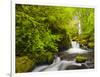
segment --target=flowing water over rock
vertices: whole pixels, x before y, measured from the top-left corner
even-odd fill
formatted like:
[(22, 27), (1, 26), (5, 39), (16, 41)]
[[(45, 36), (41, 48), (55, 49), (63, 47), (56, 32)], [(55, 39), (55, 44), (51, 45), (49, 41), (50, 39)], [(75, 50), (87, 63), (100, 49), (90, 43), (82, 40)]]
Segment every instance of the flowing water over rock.
[(60, 57), (56, 57), (58, 58), (54, 59), (53, 63), (50, 65), (46, 65), (37, 67), (32, 71), (34, 72), (47, 71), (53, 71), (62, 70), (66, 70), (70, 65), (71, 67), (71, 65), (75, 67), (75, 66), (79, 67), (83, 64), (79, 63), (74, 62), (76, 61), (72, 61), (60, 60)]
[(72, 48), (71, 48), (65, 52), (68, 52), (70, 54), (74, 54), (79, 53), (80, 54), (89, 52), (91, 52), (80, 48), (79, 43), (75, 41), (72, 41)]

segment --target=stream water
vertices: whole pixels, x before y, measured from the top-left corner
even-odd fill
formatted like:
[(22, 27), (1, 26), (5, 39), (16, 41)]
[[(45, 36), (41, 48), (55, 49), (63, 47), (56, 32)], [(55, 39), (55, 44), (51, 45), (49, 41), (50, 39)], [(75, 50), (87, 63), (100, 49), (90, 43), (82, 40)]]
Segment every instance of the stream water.
[(36, 67), (33, 71), (34, 72), (48, 71), (53, 71), (62, 70), (66, 70), (69, 66), (73, 65), (71, 66), (81, 66), (81, 64), (79, 63), (74, 62), (76, 61), (72, 61), (60, 60), (60, 57), (56, 57), (58, 58), (55, 58), (53, 63), (50, 65), (44, 65)]

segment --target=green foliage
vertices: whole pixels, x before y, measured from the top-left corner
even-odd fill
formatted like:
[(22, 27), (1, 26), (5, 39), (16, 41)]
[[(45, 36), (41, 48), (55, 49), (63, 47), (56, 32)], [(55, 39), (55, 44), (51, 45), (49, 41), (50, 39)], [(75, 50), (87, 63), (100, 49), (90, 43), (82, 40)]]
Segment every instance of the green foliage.
[(77, 63), (84, 63), (87, 59), (87, 57), (79, 55), (77, 57), (76, 55), (76, 59), (75, 57)]
[[(70, 20), (68, 19), (72, 17), (70, 16), (68, 17), (64, 14), (66, 14), (65, 12), (69, 11), (63, 7), (52, 7), (48, 6), (48, 7), (41, 6), (21, 5), (16, 5), (16, 54), (20, 55), (19, 54), (21, 53), (24, 54), (31, 52), (35, 52), (33, 51), (38, 52), (46, 50), (44, 51), (50, 51), (54, 52), (54, 53), (58, 51), (58, 45), (59, 44), (55, 43), (60, 41), (60, 43), (63, 41), (59, 39), (63, 38), (61, 39), (66, 40), (68, 41), (64, 43), (67, 45), (69, 46), (67, 47), (68, 49), (70, 45), (71, 44), (67, 42), (70, 42), (67, 32), (66, 28), (64, 27), (65, 25), (64, 26), (65, 22), (65, 19), (66, 17), (66, 20)], [(66, 35), (67, 37), (65, 38), (64, 36)], [(63, 29), (65, 29), (64, 31), (63, 33)], [(66, 16), (65, 18), (64, 16), (65, 16)]]
[(16, 57), (16, 72), (20, 73), (24, 72), (28, 72), (28, 71), (32, 70), (33, 67), (35, 67), (35, 62), (31, 60), (26, 56), (21, 56), (23, 57)]
[(39, 52), (35, 58), (36, 58), (36, 62), (38, 65), (43, 64), (49, 64), (53, 62), (53, 54), (51, 52), (47, 52), (44, 51), (40, 52)]
[[(77, 35), (77, 30), (76, 30), (76, 33), (75, 32), (73, 33), (72, 39), (73, 37), (76, 37), (76, 36), (79, 37), (78, 40), (80, 42), (80, 44), (88, 47), (93, 49), (94, 48), (94, 9), (93, 8), (76, 8), (75, 12), (74, 12), (74, 15), (77, 17), (78, 20), (80, 20), (80, 23), (81, 23), (81, 29), (82, 29), (82, 33), (80, 34), (80, 36)], [(92, 46), (91, 47), (89, 46), (91, 42), (92, 43)], [(77, 23), (77, 22), (76, 22)], [(75, 26), (74, 27), (75, 27)], [(76, 35), (75, 34), (76, 34)]]
[(86, 40), (82, 40), (81, 39), (80, 44), (87, 45), (87, 41)]
[(83, 45), (88, 47), (89, 48), (94, 49), (94, 35), (88, 34), (82, 34), (79, 39), (80, 46), (81, 45)]

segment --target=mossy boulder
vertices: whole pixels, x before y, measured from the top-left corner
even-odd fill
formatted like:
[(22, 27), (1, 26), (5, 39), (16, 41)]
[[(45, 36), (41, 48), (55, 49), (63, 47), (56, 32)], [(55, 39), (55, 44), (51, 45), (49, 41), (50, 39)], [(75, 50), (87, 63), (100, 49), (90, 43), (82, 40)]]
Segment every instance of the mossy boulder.
[(81, 44), (86, 45), (87, 43), (87, 41), (86, 40), (82, 40), (81, 43)]
[(78, 56), (77, 55), (75, 59), (77, 63), (82, 63), (86, 62), (87, 58), (87, 57), (79, 55)]
[(30, 59), (26, 56), (21, 56), (23, 57), (16, 57), (16, 73), (28, 72), (32, 70), (35, 66), (35, 62)]
[(89, 41), (94, 41), (94, 36), (93, 36), (89, 38)]
[(88, 44), (88, 48), (94, 48), (94, 43), (93, 42), (89, 42)]

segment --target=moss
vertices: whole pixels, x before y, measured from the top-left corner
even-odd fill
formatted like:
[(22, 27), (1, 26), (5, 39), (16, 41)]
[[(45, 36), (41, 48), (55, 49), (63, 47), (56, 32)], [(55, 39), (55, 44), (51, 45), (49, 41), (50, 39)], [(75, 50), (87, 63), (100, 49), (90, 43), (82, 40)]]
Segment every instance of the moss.
[(50, 52), (42, 51), (44, 52), (39, 52), (37, 56), (35, 57), (37, 65), (46, 64), (51, 64), (53, 61), (53, 54)]
[(82, 39), (86, 39), (90, 37), (89, 36), (88, 34), (82, 34), (81, 37)]
[(62, 38), (61, 36), (60, 41), (57, 42), (58, 47), (58, 51), (63, 51), (68, 49), (71, 48), (71, 43), (70, 38), (67, 32), (65, 31), (67, 30), (62, 30), (61, 32)]
[(94, 37), (93, 36), (89, 38), (89, 41), (94, 41)]
[(89, 49), (90, 48), (94, 48), (94, 44), (95, 43), (91, 42), (89, 43), (88, 44)]
[(78, 36), (76, 36), (71, 39), (74, 41), (79, 41), (79, 40)]
[(75, 57), (77, 63), (84, 63), (87, 59), (87, 57), (79, 55), (77, 57), (76, 55), (76, 59)]
[[(31, 54), (26, 55), (28, 56), (16, 57), (16, 72), (19, 73), (32, 71), (36, 66), (44, 64), (51, 64), (53, 61), (53, 54), (52, 53), (48, 51), (49, 52), (45, 51), (41, 51), (41, 52)], [(34, 56), (32, 55), (34, 54)]]
[(85, 44), (84, 45), (88, 42), (86, 40), (82, 40), (81, 43), (81, 44)]
[(29, 71), (34, 68), (32, 67), (35, 67), (35, 62), (31, 60), (26, 56), (21, 56), (23, 57), (16, 57), (16, 73), (28, 72)]

